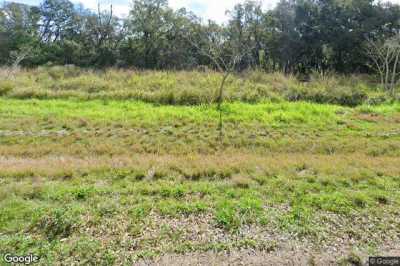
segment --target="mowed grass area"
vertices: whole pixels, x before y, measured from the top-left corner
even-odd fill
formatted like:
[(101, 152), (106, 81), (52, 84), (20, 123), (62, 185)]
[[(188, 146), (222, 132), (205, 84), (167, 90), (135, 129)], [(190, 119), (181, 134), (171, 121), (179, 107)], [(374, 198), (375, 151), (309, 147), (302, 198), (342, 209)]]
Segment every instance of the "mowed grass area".
[(33, 254), (41, 255), (41, 265), (63, 264), (126, 265), (171, 254), (199, 254), (210, 251), (219, 252), (244, 250), (279, 256), (287, 251), (297, 249), (318, 263), (345, 263), (400, 249), (400, 105), (359, 106), (355, 108), (299, 102), (228, 103), (223, 105), (223, 139), (218, 136), (219, 113), (213, 105), (183, 106), (165, 106), (133, 101), (94, 100), (88, 101), (60, 99), (24, 100), (7, 98), (0, 98), (0, 253)]

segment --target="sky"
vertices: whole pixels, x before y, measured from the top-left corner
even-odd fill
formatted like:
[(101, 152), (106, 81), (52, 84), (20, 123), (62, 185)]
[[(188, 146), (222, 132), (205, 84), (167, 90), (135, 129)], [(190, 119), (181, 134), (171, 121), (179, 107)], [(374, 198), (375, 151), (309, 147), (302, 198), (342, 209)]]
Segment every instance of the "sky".
[[(169, 6), (175, 9), (178, 9), (184, 7), (188, 10), (193, 11), (197, 15), (205, 19), (211, 19), (220, 23), (223, 23), (227, 21), (226, 10), (231, 10), (236, 4), (245, 2), (242, 0), (169, 0)], [(132, 1), (130, 0), (69, 0), (75, 3), (82, 3), (86, 7), (97, 11), (98, 2), (105, 8), (112, 4), (114, 13), (123, 17), (129, 13), (130, 6)], [(264, 0), (262, 1), (264, 9), (273, 8), (279, 0)], [(6, 0), (10, 1), (36, 5), (42, 1), (39, 0)], [(400, 4), (400, 0), (389, 0), (392, 2)]]

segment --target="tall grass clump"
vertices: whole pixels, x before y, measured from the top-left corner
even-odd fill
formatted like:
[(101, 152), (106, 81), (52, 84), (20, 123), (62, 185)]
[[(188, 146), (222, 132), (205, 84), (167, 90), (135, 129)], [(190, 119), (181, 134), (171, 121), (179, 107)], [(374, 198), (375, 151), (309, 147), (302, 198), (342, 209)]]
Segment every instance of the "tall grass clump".
[[(222, 73), (211, 71), (145, 71), (110, 69), (104, 70), (83, 69), (72, 66), (46, 66), (30, 70), (20, 70), (14, 73), (14, 78), (10, 78), (5, 75), (6, 69), (0, 70), (0, 96), (19, 99), (36, 98), (42, 99), (73, 98), (84, 100), (93, 99), (137, 100), (151, 103), (177, 105), (196, 105), (213, 103), (216, 98), (216, 92), (222, 78)], [(293, 75), (285, 75), (281, 73), (268, 73), (258, 70), (249, 70), (230, 77), (226, 83), (224, 91), (224, 100), (228, 102), (240, 101), (251, 103), (256, 103), (266, 101), (304, 101), (335, 104), (349, 106), (356, 106), (364, 103), (373, 104), (379, 104), (387, 101), (386, 93), (378, 90), (376, 85), (367, 77), (359, 76), (343, 76), (332, 74), (312, 74), (308, 81), (301, 81)]]
[(345, 77), (337, 75), (313, 73), (310, 77), (309, 81), (305, 83), (299, 84), (296, 86), (292, 86), (289, 90), (284, 93), (286, 99), (290, 101), (307, 101), (319, 103), (325, 103), (349, 106), (357, 106), (367, 101), (368, 97), (368, 90), (373, 91), (364, 80), (351, 77)]
[(0, 96), (6, 95), (8, 93), (14, 89), (14, 85), (13, 82), (12, 82), (8, 80), (0, 80)]

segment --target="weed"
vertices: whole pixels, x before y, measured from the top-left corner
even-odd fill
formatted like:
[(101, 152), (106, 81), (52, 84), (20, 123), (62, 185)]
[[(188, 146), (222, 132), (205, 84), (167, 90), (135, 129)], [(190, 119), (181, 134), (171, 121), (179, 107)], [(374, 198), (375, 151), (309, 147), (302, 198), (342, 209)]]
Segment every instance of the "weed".
[(71, 193), (76, 200), (85, 200), (89, 198), (95, 191), (92, 187), (77, 187), (79, 188), (74, 188), (71, 192)]
[(301, 236), (315, 234), (317, 228), (313, 227), (311, 219), (312, 215), (310, 209), (301, 205), (294, 205), (289, 212), (280, 218), (280, 224), (281, 228), (297, 234)]
[(220, 202), (219, 202), (217, 206), (216, 207), (215, 219), (218, 225), (227, 230), (235, 230), (239, 228), (240, 224), (240, 220), (237, 214), (236, 209), (233, 203), (229, 201), (225, 200)]
[(149, 204), (143, 203), (141, 205), (131, 208), (129, 211), (130, 216), (135, 220), (141, 220), (148, 216), (152, 208), (153, 207)]
[(65, 238), (70, 237), (79, 225), (79, 219), (77, 216), (77, 214), (64, 208), (56, 208), (47, 211), (44, 213), (39, 213), (33, 221), (31, 226), (32, 230), (40, 232), (50, 241), (54, 240), (58, 238)]

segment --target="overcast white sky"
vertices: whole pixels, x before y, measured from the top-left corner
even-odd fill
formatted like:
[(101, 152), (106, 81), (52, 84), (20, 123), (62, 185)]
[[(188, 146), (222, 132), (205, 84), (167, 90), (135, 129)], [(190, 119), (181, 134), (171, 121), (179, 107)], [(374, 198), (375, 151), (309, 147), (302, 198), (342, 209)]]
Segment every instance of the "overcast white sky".
[[(169, 4), (172, 8), (177, 9), (184, 7), (192, 11), (198, 15), (205, 19), (212, 19), (216, 21), (221, 23), (227, 20), (226, 14), (226, 10), (230, 10), (238, 3), (244, 2), (244, 0), (169, 0)], [(84, 6), (96, 10), (99, 2), (105, 7), (112, 3), (114, 8), (113, 8), (115, 13), (121, 16), (124, 16), (128, 14), (131, 0), (71, 0), (72, 2), (77, 3), (83, 3)], [(265, 9), (274, 7), (279, 0), (263, 0), (262, 2)], [(6, 0), (11, 1), (24, 3), (31, 4), (38, 4), (41, 0)], [(400, 0), (389, 0), (392, 2), (400, 4)]]

